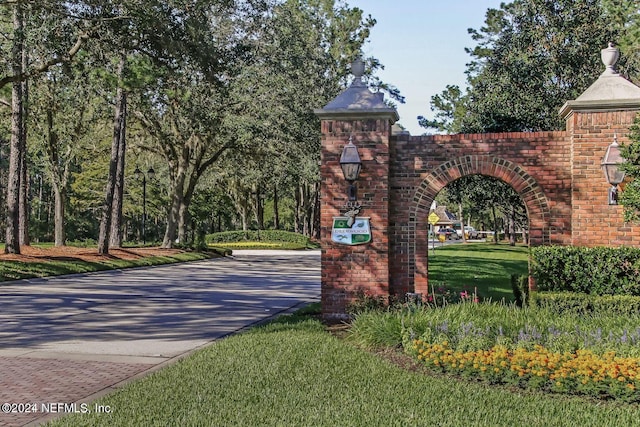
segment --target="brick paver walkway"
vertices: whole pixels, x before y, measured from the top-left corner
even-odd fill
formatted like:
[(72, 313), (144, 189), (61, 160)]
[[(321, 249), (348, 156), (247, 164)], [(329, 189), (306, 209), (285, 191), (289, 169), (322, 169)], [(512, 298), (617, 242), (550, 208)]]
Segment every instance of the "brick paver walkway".
[[(6, 414), (6, 404), (0, 414), (0, 427), (22, 426), (47, 415), (47, 411), (69, 412), (75, 410), (80, 411), (83, 399), (148, 369), (154, 365), (110, 362), (87, 360), (41, 359), (21, 357), (0, 357), (0, 405), (8, 403), (18, 407), (10, 408), (20, 411)], [(75, 407), (68, 404), (77, 403)], [(68, 405), (65, 409), (64, 404)]]

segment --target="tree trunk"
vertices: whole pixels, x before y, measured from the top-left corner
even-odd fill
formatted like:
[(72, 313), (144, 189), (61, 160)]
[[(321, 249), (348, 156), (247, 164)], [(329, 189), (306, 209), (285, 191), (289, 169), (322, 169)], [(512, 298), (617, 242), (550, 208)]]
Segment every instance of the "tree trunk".
[(497, 219), (495, 209), (495, 205), (492, 205), (491, 211), (492, 211), (493, 228), (494, 234), (494, 243), (497, 244), (498, 242)]
[(294, 216), (294, 231), (297, 233), (301, 233), (302, 229), (301, 224), (302, 220), (301, 219), (301, 203), (300, 190), (298, 186), (294, 192), (295, 203)]
[[(120, 135), (122, 126), (123, 112), (125, 105), (125, 93), (123, 87), (118, 87), (116, 95), (116, 101), (114, 119), (114, 129), (108, 178), (105, 193), (105, 199), (102, 210), (102, 215), (100, 225), (98, 245), (98, 254), (108, 254), (109, 249), (111, 224), (112, 220), (113, 203), (116, 181), (116, 176), (118, 165), (118, 160), (121, 140)], [(120, 61), (118, 69), (118, 75), (121, 76), (124, 70), (125, 58), (123, 57)]]
[(305, 236), (311, 236), (311, 221), (312, 223), (311, 214), (311, 206), (309, 194), (310, 192), (309, 187), (310, 186), (306, 183), (301, 186), (301, 193), (302, 207), (303, 229), (302, 231)]
[(54, 181), (53, 186), (55, 203), (54, 212), (55, 210), (54, 219), (54, 238), (56, 247), (64, 246), (66, 239), (64, 228), (65, 205), (66, 201), (66, 190)]
[(508, 227), (510, 236), (509, 238), (509, 242), (510, 246), (515, 246), (516, 242), (515, 218), (515, 210), (513, 206), (511, 206), (511, 210), (510, 211)]
[(124, 180), (125, 164), (126, 142), (126, 125), (127, 95), (124, 91), (122, 97), (122, 101), (120, 126), (116, 172), (113, 202), (112, 201), (111, 225), (109, 243), (110, 247), (118, 248), (122, 247), (123, 234), (122, 225), (122, 213), (124, 194)]
[(255, 212), (255, 216), (258, 230), (264, 230), (264, 207), (262, 199), (261, 188), (257, 187), (255, 194), (255, 205), (256, 207)]
[(172, 186), (173, 188), (170, 194), (172, 194), (172, 198), (170, 208), (167, 217), (167, 224), (162, 246), (164, 248), (172, 248), (177, 237), (179, 242), (178, 227), (180, 219), (180, 211), (184, 201), (184, 193), (185, 171), (181, 168), (176, 175)]
[[(20, 137), (20, 183), (19, 206), (19, 239), (20, 245), (30, 245), (29, 234), (29, 200), (28, 198), (29, 186), (26, 155), (27, 153), (27, 131), (28, 109), (28, 82), (25, 80), (21, 82), (22, 88), (22, 119)], [(22, 55), (22, 69), (26, 70), (28, 63), (27, 51), (23, 48)]]
[(248, 231), (248, 222), (249, 212), (246, 206), (242, 206), (240, 214), (241, 214), (242, 228), (243, 231), (246, 232)]
[(25, 121), (23, 115), (23, 130), (20, 137), (21, 140), (20, 145), (20, 177), (19, 200), (19, 241), (20, 245), (30, 245), (28, 230), (29, 212), (29, 203), (28, 196), (29, 186), (27, 170), (26, 149), (26, 135), (23, 133), (26, 132)]
[(173, 248), (175, 239), (177, 238), (177, 229), (178, 223), (177, 219), (178, 215), (179, 207), (174, 199), (167, 213), (167, 222), (164, 236), (163, 240), (162, 247), (168, 249)]
[[(23, 150), (21, 146), (21, 135), (23, 128), (23, 87), (21, 81), (17, 81), (12, 84), (12, 108), (11, 133), (7, 195), (7, 215), (5, 253), (20, 254), (20, 198), (21, 158)], [(14, 34), (12, 50), (12, 70), (15, 75), (20, 75), (22, 71), (22, 53), (24, 49), (24, 20), (22, 6), (20, 2), (14, 5), (13, 24)]]
[(460, 223), (462, 238), (463, 243), (466, 243), (467, 241), (465, 230), (465, 225), (464, 221), (462, 208), (462, 204), (459, 204), (459, 210), (458, 208), (459, 213)]
[(312, 227), (310, 237), (320, 238), (320, 183), (316, 182), (314, 185), (313, 198), (312, 222), (311, 220)]
[[(54, 235), (55, 247), (64, 246), (66, 238), (64, 231), (64, 212), (66, 200), (66, 183), (65, 174), (60, 172), (59, 147), (59, 141), (54, 126), (54, 106), (51, 104), (47, 110), (46, 118), (47, 128), (47, 137), (46, 141), (47, 145), (50, 178), (52, 183), (52, 189), (54, 196)], [(40, 177), (40, 199), (42, 199), (42, 177)], [(40, 217), (40, 209), (37, 216)]]
[(279, 231), (280, 227), (279, 204), (277, 185), (274, 185), (273, 192), (273, 199), (274, 221), (274, 229)]
[(183, 197), (180, 203), (178, 211), (178, 231), (177, 238), (179, 243), (183, 244), (187, 243), (187, 225), (189, 221), (188, 205)]

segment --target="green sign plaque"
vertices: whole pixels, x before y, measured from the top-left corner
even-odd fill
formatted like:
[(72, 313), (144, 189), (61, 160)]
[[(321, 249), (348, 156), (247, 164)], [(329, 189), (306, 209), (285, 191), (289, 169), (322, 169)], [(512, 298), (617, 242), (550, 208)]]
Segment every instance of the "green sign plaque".
[(370, 227), (369, 217), (334, 217), (331, 238), (332, 241), (336, 243), (348, 245), (356, 245), (370, 243), (372, 237)]

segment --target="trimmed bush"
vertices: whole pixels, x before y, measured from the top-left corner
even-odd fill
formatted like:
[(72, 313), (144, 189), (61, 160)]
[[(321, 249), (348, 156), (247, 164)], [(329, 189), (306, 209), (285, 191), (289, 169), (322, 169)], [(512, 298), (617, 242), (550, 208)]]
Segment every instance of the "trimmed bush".
[(574, 292), (598, 295), (629, 295), (640, 296), (640, 249), (625, 247), (616, 248), (604, 247), (589, 248), (585, 247), (563, 246), (540, 246), (531, 249), (532, 260), (531, 267), (531, 273), (535, 279), (539, 291), (567, 292)]
[(227, 243), (234, 243), (251, 241), (254, 242), (277, 242), (292, 243), (300, 245), (304, 247), (310, 245), (310, 239), (306, 236), (296, 233), (279, 230), (251, 230), (241, 231), (231, 231), (209, 234), (205, 237), (206, 244)]
[(587, 314), (614, 314), (622, 316), (635, 315), (640, 314), (640, 296), (618, 295), (610, 295), (600, 296), (581, 293), (563, 292), (535, 292), (530, 295), (530, 305), (536, 307), (550, 310), (558, 314), (571, 313), (582, 315)]
[(589, 313), (594, 309), (591, 304), (592, 296), (583, 293), (563, 292), (534, 292), (530, 295), (529, 306), (540, 308), (560, 314), (568, 313), (581, 314), (585, 314)]

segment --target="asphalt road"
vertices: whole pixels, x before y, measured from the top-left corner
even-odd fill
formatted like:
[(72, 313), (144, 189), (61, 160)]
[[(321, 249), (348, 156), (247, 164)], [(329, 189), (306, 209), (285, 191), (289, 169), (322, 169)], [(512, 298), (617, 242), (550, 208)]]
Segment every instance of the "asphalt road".
[(304, 252), (284, 251), (236, 251), (234, 257), (190, 263), (12, 282), (0, 285), (0, 355), (27, 351), (45, 351), (102, 354), (121, 354), (145, 356), (172, 356), (225, 335), (302, 303), (319, 299), (320, 289), (319, 251)]

